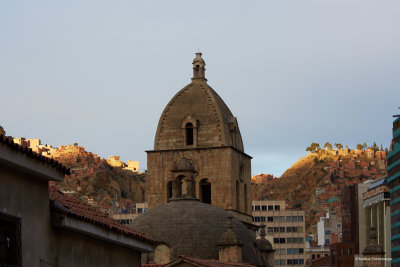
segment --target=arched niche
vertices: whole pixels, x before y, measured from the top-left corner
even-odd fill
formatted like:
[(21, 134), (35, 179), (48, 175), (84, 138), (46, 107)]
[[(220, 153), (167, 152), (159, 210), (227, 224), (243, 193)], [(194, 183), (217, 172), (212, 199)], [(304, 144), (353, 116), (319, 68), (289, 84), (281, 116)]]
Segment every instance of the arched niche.
[(205, 179), (200, 180), (199, 185), (199, 190), (200, 198), (201, 202), (209, 204), (211, 204), (211, 183), (207, 178), (203, 178)]
[(167, 184), (167, 201), (168, 201), (172, 198), (173, 194), (172, 191), (173, 193), (173, 188), (172, 181), (169, 181)]
[(182, 121), (181, 127), (182, 129), (183, 144), (184, 148), (192, 148), (197, 147), (197, 141), (198, 123), (196, 119), (189, 115), (187, 115)]
[(236, 180), (236, 210), (239, 211), (240, 211), (240, 185), (238, 180)]

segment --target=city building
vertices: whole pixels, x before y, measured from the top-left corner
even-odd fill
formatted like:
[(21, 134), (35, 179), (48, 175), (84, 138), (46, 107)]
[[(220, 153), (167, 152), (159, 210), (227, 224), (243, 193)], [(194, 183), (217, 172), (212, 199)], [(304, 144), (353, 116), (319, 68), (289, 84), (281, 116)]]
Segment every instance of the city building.
[[(382, 247), (384, 253), (386, 258), (391, 258), (391, 239), (390, 216), (390, 190), (387, 184), (387, 177), (383, 177), (370, 184), (367, 192), (363, 193), (363, 206), (365, 210), (366, 220), (366, 232), (359, 234), (368, 237), (371, 235), (370, 231), (371, 227), (375, 228), (376, 241), (378, 245)], [(366, 248), (365, 247), (369, 244), (362, 244), (360, 239), (360, 248)], [(390, 261), (384, 261), (385, 266), (390, 266)], [(360, 249), (360, 253), (362, 250)]]
[[(184, 254), (186, 260), (192, 258), (206, 262), (212, 259), (227, 263), (240, 265), (273, 266), (274, 255), (271, 243), (265, 239), (265, 226), (260, 229), (260, 239), (256, 240), (253, 229), (258, 228), (251, 221), (251, 182), (250, 157), (244, 151), (241, 137), (237, 122), (224, 102), (208, 84), (205, 75), (205, 63), (199, 52), (193, 61), (193, 75), (192, 82), (177, 93), (168, 104), (160, 118), (154, 142), (154, 150), (147, 151), (148, 161), (146, 200), (149, 210), (130, 222), (129, 227), (165, 243), (163, 258), (157, 258), (153, 252), (142, 258), (144, 264), (168, 262)], [(181, 258), (173, 264), (188, 266), (188, 262)]]
[(114, 213), (112, 214), (112, 218), (118, 221), (122, 224), (128, 225), (129, 224), (136, 218), (143, 213), (147, 212), (148, 206), (146, 202), (142, 203), (137, 203), (131, 208), (129, 213)]
[(286, 210), (286, 202), (283, 200), (263, 200), (261, 201), (253, 201), (252, 206), (253, 222), (258, 225), (265, 224), (275, 251), (274, 264), (276, 266), (303, 265), (306, 263), (305, 242), (305, 212), (298, 210)]
[(336, 212), (329, 211), (331, 212), (327, 212), (325, 217), (321, 217), (320, 220), (317, 225), (318, 242), (318, 246), (328, 246), (332, 243), (336, 243), (340, 241), (341, 241), (342, 229), (342, 218), (337, 216)]
[(387, 165), (388, 177), (387, 182), (390, 188), (391, 198), (390, 204), (391, 212), (391, 250), (392, 264), (400, 264), (400, 115), (395, 115), (396, 118), (393, 122), (393, 137), (390, 151), (387, 156)]
[(369, 181), (362, 183), (345, 186), (342, 191), (343, 198), (342, 203), (342, 241), (330, 245), (330, 266), (355, 266), (355, 258), (361, 257), (360, 253), (365, 249), (358, 244), (366, 244), (366, 236), (360, 233), (366, 233), (366, 223), (365, 210), (363, 207), (363, 195), (367, 190), (369, 186)]
[[(308, 246), (306, 242), (306, 257), (307, 261), (306, 262), (306, 266), (320, 266), (321, 262), (320, 259), (325, 258), (324, 262), (329, 260), (329, 256), (330, 250), (329, 246), (320, 246), (316, 245), (316, 246), (309, 245)], [(318, 263), (318, 265), (315, 264)]]

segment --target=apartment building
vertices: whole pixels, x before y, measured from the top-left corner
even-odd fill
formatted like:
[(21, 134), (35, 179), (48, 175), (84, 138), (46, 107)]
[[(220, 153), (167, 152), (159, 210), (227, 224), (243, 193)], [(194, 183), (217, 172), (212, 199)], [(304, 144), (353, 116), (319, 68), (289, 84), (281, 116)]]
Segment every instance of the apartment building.
[(265, 223), (268, 235), (268, 239), (272, 240), (272, 244), (275, 251), (274, 264), (276, 266), (291, 266), (295, 265), (304, 266), (306, 262), (305, 243), (305, 211), (291, 210), (286, 209), (286, 204), (284, 200), (264, 200), (262, 201), (252, 201), (252, 207), (253, 223), (259, 225)]
[(400, 115), (393, 115), (397, 118), (393, 122), (393, 137), (390, 151), (387, 156), (387, 165), (388, 177), (387, 182), (390, 188), (391, 199), (390, 203), (391, 213), (391, 248), (392, 266), (397, 263), (397, 267), (400, 263)]

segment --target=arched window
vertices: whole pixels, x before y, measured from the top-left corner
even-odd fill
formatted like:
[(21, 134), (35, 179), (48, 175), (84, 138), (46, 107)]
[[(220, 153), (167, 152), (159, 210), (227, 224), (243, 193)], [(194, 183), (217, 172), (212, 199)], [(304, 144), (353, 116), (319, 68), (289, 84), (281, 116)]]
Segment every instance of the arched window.
[(186, 145), (193, 145), (193, 139), (194, 141), (193, 134), (193, 124), (189, 122), (190, 123), (187, 123), (185, 127), (186, 131)]
[(197, 78), (201, 78), (200, 66), (198, 65), (196, 65), (196, 73), (195, 71)]
[(203, 179), (199, 182), (200, 196), (201, 202), (209, 204), (211, 204), (211, 184), (208, 179)]
[(248, 185), (244, 184), (244, 212), (248, 213), (246, 212), (248, 212), (248, 206), (247, 208), (248, 203), (247, 200), (248, 202), (247, 195), (247, 186)]
[(172, 183), (170, 180), (167, 184), (167, 200), (170, 200), (172, 197)]
[(240, 196), (239, 185), (239, 181), (236, 181), (236, 210), (239, 211), (240, 209)]

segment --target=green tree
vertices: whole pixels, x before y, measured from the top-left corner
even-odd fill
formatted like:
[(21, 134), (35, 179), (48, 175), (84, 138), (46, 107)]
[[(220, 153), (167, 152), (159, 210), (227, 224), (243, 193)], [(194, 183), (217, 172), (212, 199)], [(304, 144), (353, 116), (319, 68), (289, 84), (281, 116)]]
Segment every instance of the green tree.
[(332, 150), (333, 147), (332, 146), (329, 142), (326, 142), (324, 145), (325, 150), (330, 149), (328, 150)]
[(5, 135), (6, 133), (3, 127), (0, 125), (0, 135)]
[(340, 143), (336, 143), (334, 144), (337, 149), (342, 149), (343, 147), (344, 146)]
[(368, 146), (366, 142), (363, 143), (363, 148), (364, 150), (368, 148)]
[(319, 143), (315, 143), (313, 142), (310, 146), (306, 148), (306, 151), (312, 152), (316, 152), (316, 151), (320, 150), (320, 146)]
[(357, 148), (358, 150), (362, 150), (363, 149), (363, 145), (359, 144), (357, 144)]
[(374, 142), (372, 148), (375, 152), (379, 150), (379, 148), (376, 143), (377, 142)]

